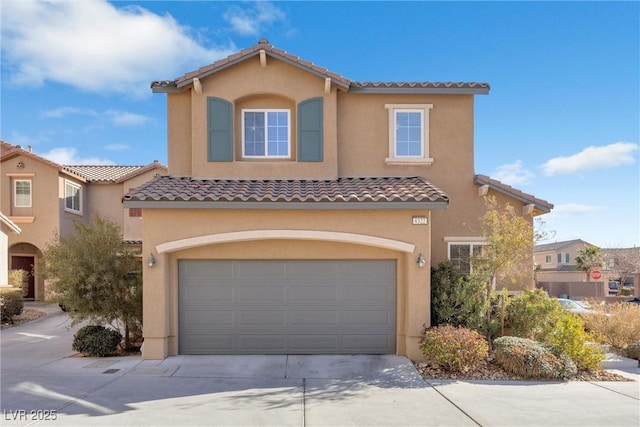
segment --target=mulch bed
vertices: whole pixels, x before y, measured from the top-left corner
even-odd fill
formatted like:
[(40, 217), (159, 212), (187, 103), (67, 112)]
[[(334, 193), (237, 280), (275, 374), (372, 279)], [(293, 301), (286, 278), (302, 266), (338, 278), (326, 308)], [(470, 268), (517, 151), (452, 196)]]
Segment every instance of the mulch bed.
[[(413, 362), (419, 372), (425, 380), (434, 379), (457, 380), (477, 380), (500, 381), (508, 380), (533, 381), (532, 379), (523, 378), (513, 374), (508, 373), (500, 366), (495, 363), (484, 361), (480, 364), (479, 368), (465, 374), (454, 372), (450, 372), (440, 367), (431, 365), (424, 362)], [(567, 379), (567, 381), (621, 381), (628, 382), (633, 380), (623, 376), (604, 370), (597, 371), (582, 371), (572, 378)]]

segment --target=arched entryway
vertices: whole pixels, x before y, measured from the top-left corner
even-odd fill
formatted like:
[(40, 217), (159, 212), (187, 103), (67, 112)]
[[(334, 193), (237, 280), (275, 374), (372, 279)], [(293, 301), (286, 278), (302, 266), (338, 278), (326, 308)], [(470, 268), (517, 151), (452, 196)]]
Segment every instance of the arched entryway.
[(44, 281), (38, 273), (38, 263), (42, 252), (35, 246), (29, 243), (19, 243), (12, 245), (9, 249), (9, 270), (23, 270), (27, 272), (27, 292), (24, 298), (27, 300), (40, 300), (44, 299)]

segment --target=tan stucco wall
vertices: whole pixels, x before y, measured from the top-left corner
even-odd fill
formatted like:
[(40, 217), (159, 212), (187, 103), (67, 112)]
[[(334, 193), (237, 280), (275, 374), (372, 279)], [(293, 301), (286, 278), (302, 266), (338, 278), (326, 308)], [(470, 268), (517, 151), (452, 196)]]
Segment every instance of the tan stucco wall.
[[(344, 243), (302, 240), (260, 240), (212, 245), (158, 254), (159, 262), (152, 268), (144, 267), (144, 331), (145, 341), (143, 358), (154, 359), (177, 354), (177, 260), (182, 259), (392, 259), (397, 260), (397, 311), (398, 315), (397, 352), (417, 359), (421, 357), (418, 347), (419, 336), (430, 318), (429, 294), (430, 290), (429, 263), (421, 270), (415, 261), (419, 253), (429, 260), (429, 226), (412, 226), (412, 215), (428, 215), (428, 211), (333, 211), (215, 210), (196, 209), (188, 210), (171, 210), (143, 209), (143, 253), (145, 257), (150, 253), (157, 254), (156, 245), (186, 238), (238, 231), (283, 229), (298, 230), (317, 230), (361, 234), (399, 241), (415, 245), (415, 252), (409, 253), (376, 247)], [(176, 227), (176, 218), (180, 218), (180, 226)]]
[[(168, 146), (170, 174), (207, 178), (279, 179), (311, 178), (328, 179), (337, 178), (337, 132), (336, 87), (328, 94), (324, 94), (324, 79), (269, 57), (267, 67), (262, 67), (257, 56), (202, 80), (202, 94), (187, 90), (184, 94), (169, 95), (168, 100)], [(277, 99), (277, 105), (291, 108), (291, 150), (295, 155), (297, 114), (297, 104), (312, 97), (324, 97), (324, 161), (299, 163), (295, 159), (247, 160), (241, 159), (241, 108), (255, 106), (262, 101)], [(236, 106), (234, 113), (234, 134), (235, 162), (207, 162), (207, 99), (210, 95), (227, 100)], [(189, 95), (191, 100), (190, 107), (185, 103)], [(189, 117), (192, 121), (187, 125)], [(191, 140), (191, 148), (187, 146)]]

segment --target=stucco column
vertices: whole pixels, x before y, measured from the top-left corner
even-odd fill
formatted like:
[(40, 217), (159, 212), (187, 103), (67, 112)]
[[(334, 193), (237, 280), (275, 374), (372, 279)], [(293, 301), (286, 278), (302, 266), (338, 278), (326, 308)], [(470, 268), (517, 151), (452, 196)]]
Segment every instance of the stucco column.
[[(142, 355), (143, 359), (165, 359), (169, 354), (169, 345), (168, 341), (169, 331), (169, 263), (167, 254), (157, 254), (154, 249), (150, 250), (145, 249), (143, 257), (144, 262), (143, 277), (143, 330), (144, 342)], [(149, 253), (153, 253), (157, 260), (156, 264), (152, 268), (148, 264)]]
[[(423, 356), (419, 348), (419, 343), (424, 327), (430, 323), (430, 255), (427, 249), (417, 247), (415, 252), (411, 254), (406, 254), (407, 274), (407, 289), (405, 319), (406, 349), (406, 355), (413, 360), (422, 360)], [(421, 252), (427, 263), (421, 269), (417, 262), (418, 257)]]

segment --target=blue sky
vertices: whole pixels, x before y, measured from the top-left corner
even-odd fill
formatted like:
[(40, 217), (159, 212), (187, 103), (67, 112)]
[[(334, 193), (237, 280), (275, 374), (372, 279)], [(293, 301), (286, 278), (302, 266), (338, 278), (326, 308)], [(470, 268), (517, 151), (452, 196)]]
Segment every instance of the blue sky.
[(491, 84), (490, 94), (475, 97), (475, 170), (553, 203), (556, 208), (543, 218), (557, 241), (579, 238), (603, 247), (640, 246), (640, 173), (638, 164), (640, 123), (640, 2), (310, 2), (112, 1), (99, 0), (57, 1), (1, 0), (2, 37), (0, 139), (34, 149), (35, 153), (64, 164), (146, 164), (156, 159), (166, 164), (166, 98), (149, 90), (150, 81), (172, 79), (267, 38), (273, 45), (357, 81), (477, 81)]

